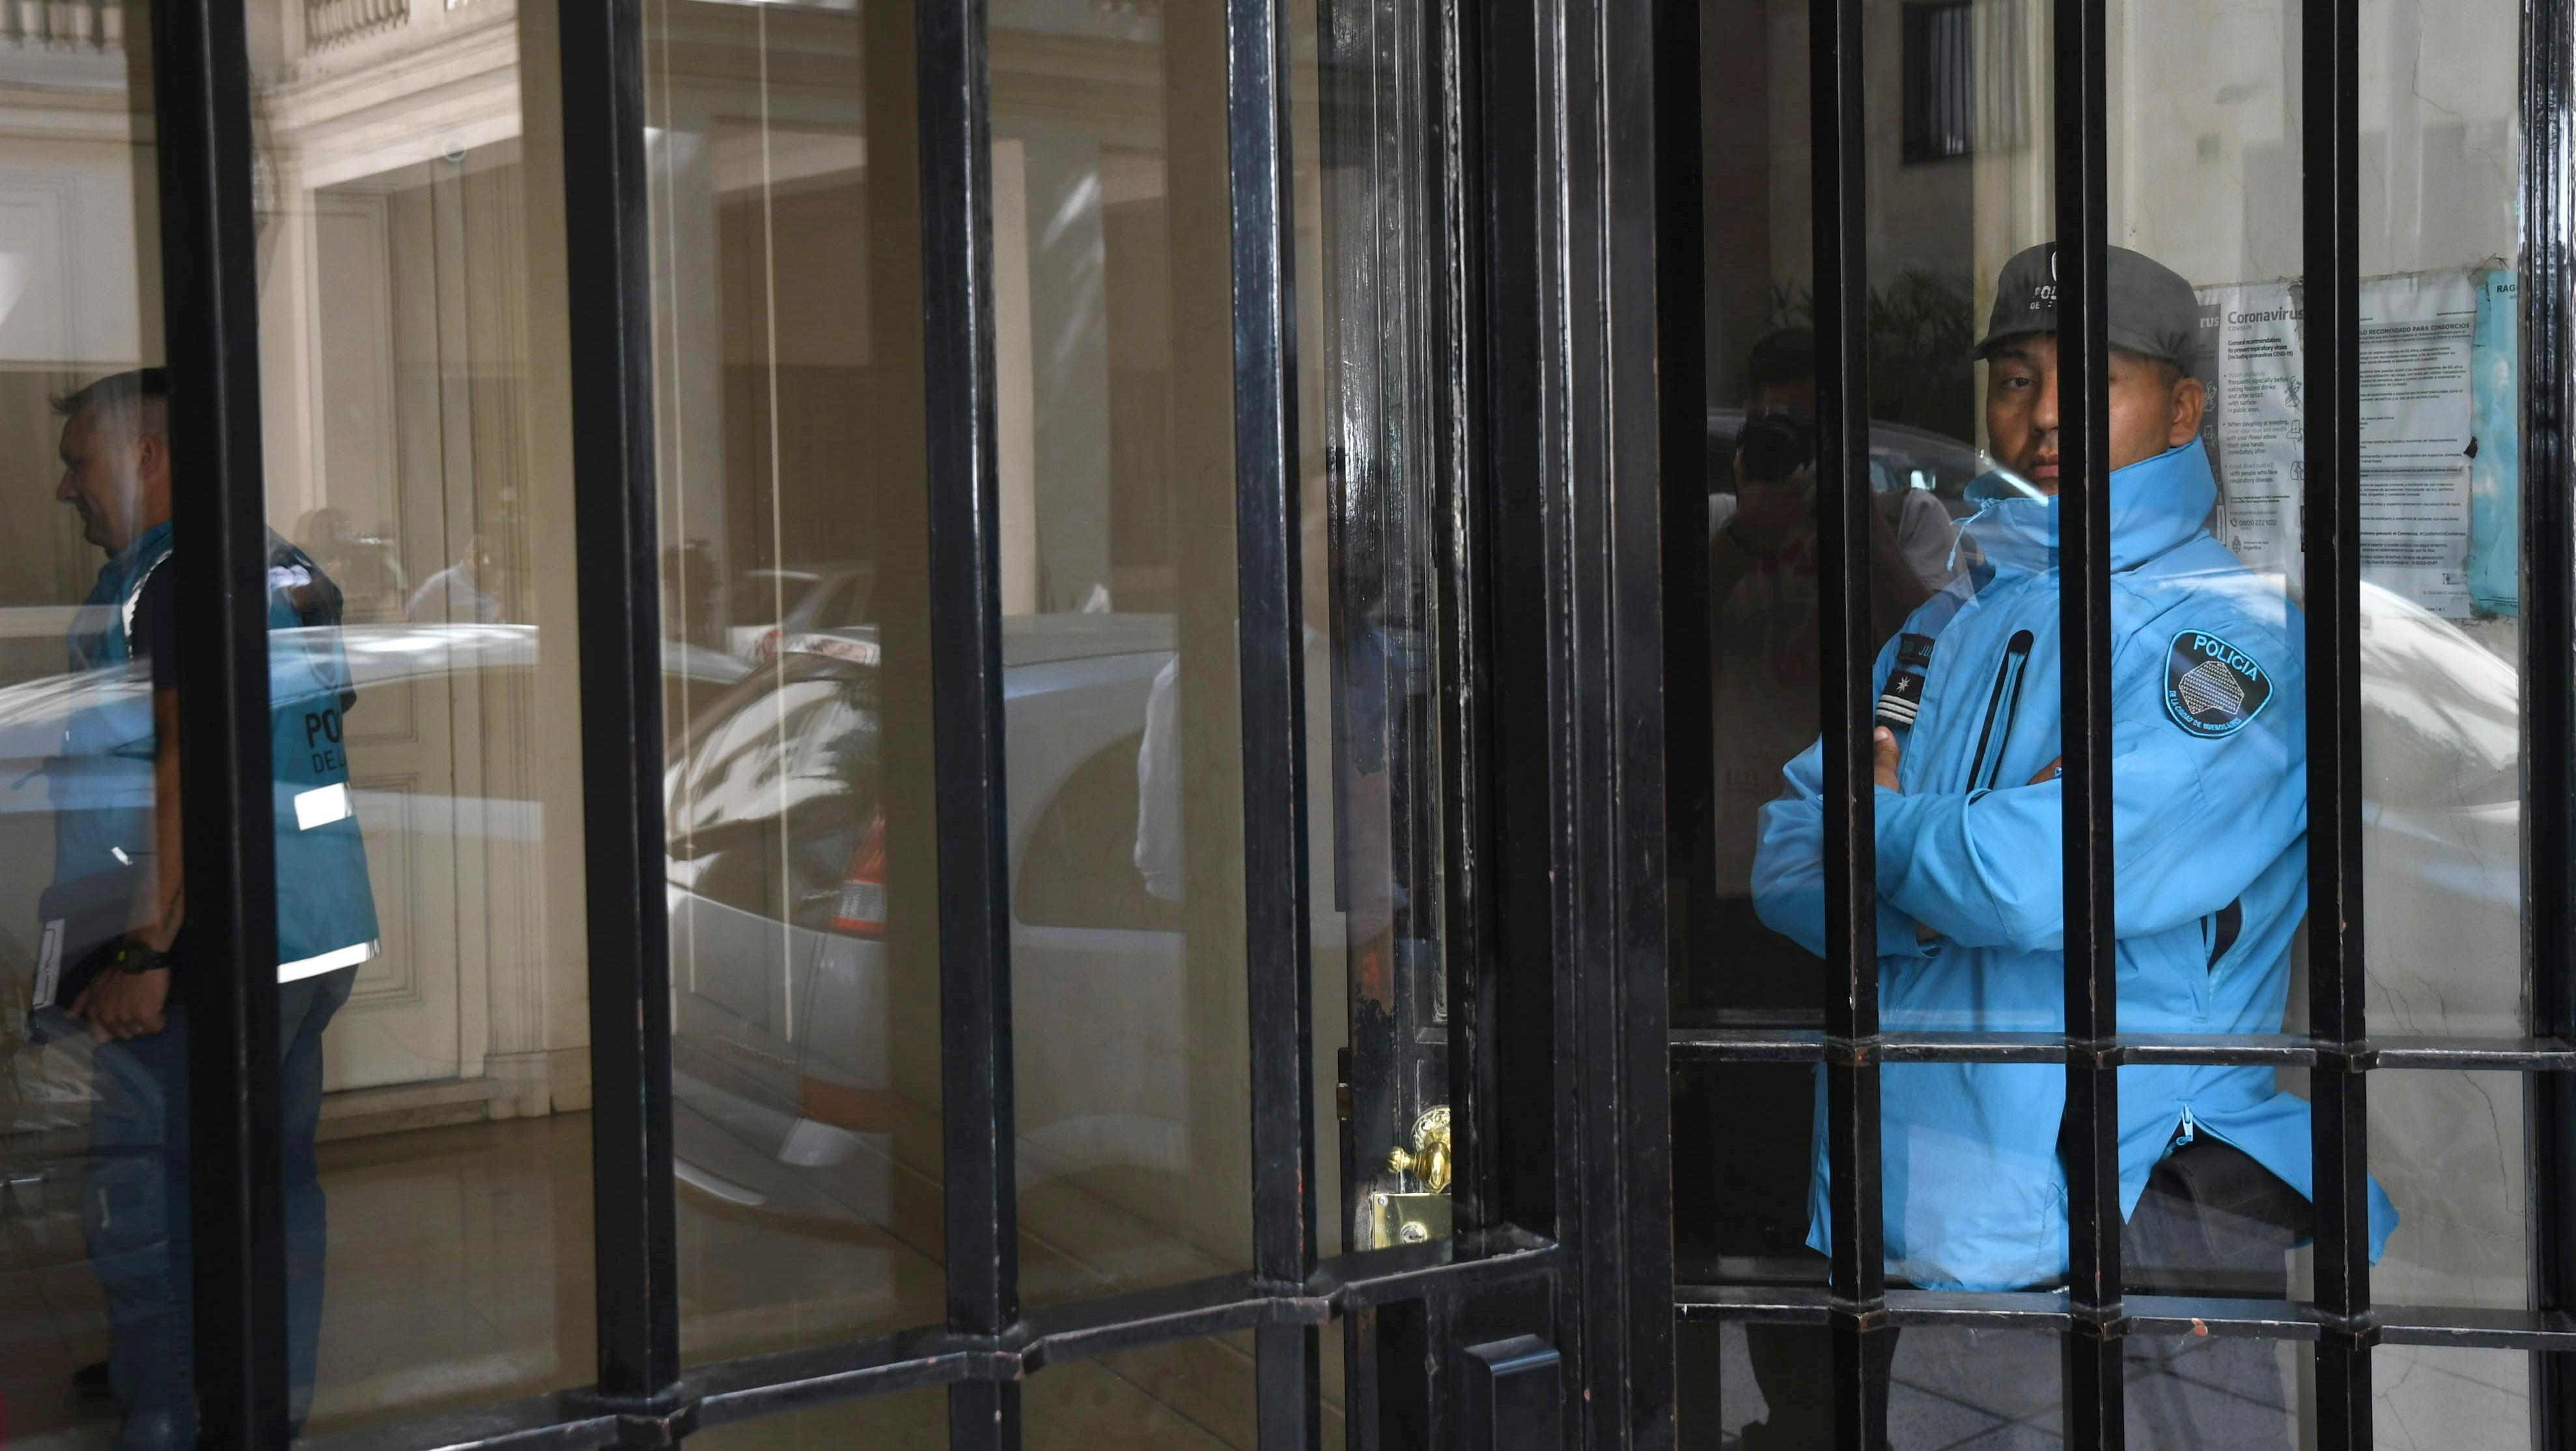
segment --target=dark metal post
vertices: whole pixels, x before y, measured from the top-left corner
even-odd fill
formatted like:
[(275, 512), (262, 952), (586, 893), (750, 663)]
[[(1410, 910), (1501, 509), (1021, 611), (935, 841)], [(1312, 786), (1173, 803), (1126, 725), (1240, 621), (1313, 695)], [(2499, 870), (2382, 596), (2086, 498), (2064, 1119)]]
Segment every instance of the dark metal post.
[[(948, 1317), (951, 1330), (998, 1337), (1019, 1318), (1006, 805), (1001, 665), (991, 208), (989, 31), (984, 0), (958, 0), (917, 9), (928, 449), (932, 687), (939, 886)], [(962, 1451), (1011, 1451), (1020, 1441), (1018, 1386), (1009, 1381), (965, 1381), (950, 1388), (951, 1445)]]
[(1717, 904), (1709, 550), (1707, 532), (1712, 481), (1708, 449), (1708, 397), (1701, 79), (1701, 0), (1658, 0), (1654, 7), (1658, 391), (1661, 415), (1663, 631), (1666, 795), (1669, 970), (1692, 998), (1708, 992), (1714, 961)]
[(172, 381), (170, 432), (190, 476), (172, 497), (177, 597), (188, 602), (177, 619), (183, 857), (191, 954), (219, 970), (194, 972), (189, 987), (194, 1338), (196, 1391), (207, 1445), (284, 1446), (288, 1428), (275, 875), (265, 599), (265, 509), (251, 199), (252, 143), (244, 10), (212, 0), (156, 0), (152, 15), (166, 349)]
[(636, 0), (562, 0), (561, 9), (573, 460), (593, 1097), (592, 1127), (600, 1396), (618, 1409), (647, 1416), (670, 1405), (679, 1374), (678, 1299), (670, 1092), (671, 1030), (666, 906), (659, 882), (665, 869), (661, 663), (652, 408), (651, 305), (641, 4)]
[(1825, 830), (1827, 980), (1825, 1069), (1829, 1143), (1832, 1322), (1838, 1444), (1848, 1451), (1869, 1451), (1884, 1416), (1886, 1357), (1872, 1348), (1889, 1331), (1885, 1320), (1875, 828), (1872, 727), (1875, 652), (1870, 638), (1869, 405), (1866, 341), (1866, 105), (1862, 0), (1814, 0), (1810, 7), (1812, 166), (1820, 432), (1819, 556), (1829, 565), (1819, 599), (1823, 661), (1820, 714)]
[(2358, 1050), (2365, 1035), (2362, 902), (2359, 522), (2358, 0), (2307, 0), (2302, 18), (2305, 274), (2305, 662), (2308, 675), (2309, 951), (2311, 1029), (2319, 1058), (2311, 1079), (2315, 1202), (2315, 1292), (2323, 1330), (2316, 1353), (2319, 1445), (2332, 1449), (2371, 1445), (2371, 1348), (2376, 1338), (2369, 1325), (2365, 1085)]
[(2070, 1042), (2060, 1149), (2069, 1185), (2071, 1334), (2067, 1343), (2066, 1408), (2070, 1446), (2117, 1449), (2123, 1443), (2122, 1300), (2116, 1068), (2099, 1052), (2117, 1031), (2113, 845), (2107, 292), (2105, 14), (2098, 0), (2060, 0), (2055, 16), (2060, 493), (2065, 1030)]
[(1437, 322), (1441, 382), (1435, 407), (1434, 466), (1439, 502), (1434, 521), (1439, 561), (1435, 617), (1439, 634), (1441, 798), (1446, 816), (1442, 880), (1444, 945), (1450, 1009), (1450, 1090), (1454, 1129), (1453, 1223), (1462, 1235), (1503, 1221), (1499, 1190), (1499, 983), (1492, 866), (1484, 846), (1495, 818), (1494, 724), (1491, 718), (1491, 611), (1484, 592), (1488, 555), (1486, 454), (1479, 428), (1485, 417), (1484, 319), (1492, 302), (1483, 287), (1485, 172), (1479, 162), (1479, 14), (1471, 0), (1440, 0), (1432, 8), (1431, 43), (1437, 80), (1434, 124), (1443, 138), (1437, 166), (1440, 257)]
[[(1313, 1126), (1311, 1120), (1311, 1000), (1304, 755), (1303, 629), (1295, 397), (1287, 17), (1282, 0), (1228, 0), (1226, 11), (1228, 168), (1231, 256), (1245, 893), (1250, 1048), (1254, 1274), (1266, 1286), (1300, 1285), (1314, 1267)], [(1318, 1345), (1312, 1326), (1277, 1324), (1255, 1330), (1259, 1442), (1264, 1451), (1307, 1451), (1317, 1440)]]
[[(2569, 330), (2571, 190), (2571, 35), (2568, 5), (2555, 1), (2525, 5), (2523, 24), (2523, 264), (2519, 286), (2523, 423), (2520, 492), (2526, 953), (2535, 1037), (2576, 1037), (2576, 982), (2571, 982), (2570, 953), (2576, 953), (2576, 620), (2576, 514), (2570, 465), (2571, 361)], [(2535, 1074), (2530, 1082), (2537, 1161), (2532, 1172), (2535, 1309), (2563, 1314), (2576, 1306), (2576, 1131), (2576, 1074)], [(2576, 1355), (2536, 1356), (2535, 1447), (2562, 1447), (2576, 1428)]]

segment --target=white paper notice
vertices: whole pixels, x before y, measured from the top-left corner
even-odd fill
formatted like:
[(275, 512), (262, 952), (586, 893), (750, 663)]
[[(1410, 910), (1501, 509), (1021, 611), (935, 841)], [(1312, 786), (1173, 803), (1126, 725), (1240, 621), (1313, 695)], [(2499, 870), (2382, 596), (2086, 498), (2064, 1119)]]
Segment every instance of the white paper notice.
[[(2438, 615), (2463, 618), (2472, 612), (2467, 576), (2472, 428), (2471, 367), (2477, 308), (2475, 274), (2449, 273), (2372, 280), (2362, 284), (2359, 352), (2361, 557), (2362, 577)], [(2219, 333), (2214, 396), (2218, 469), (2222, 484), (2220, 535), (2248, 564), (2301, 578), (2299, 536), (2304, 483), (2302, 301), (2291, 283), (2214, 288), (2202, 293)]]

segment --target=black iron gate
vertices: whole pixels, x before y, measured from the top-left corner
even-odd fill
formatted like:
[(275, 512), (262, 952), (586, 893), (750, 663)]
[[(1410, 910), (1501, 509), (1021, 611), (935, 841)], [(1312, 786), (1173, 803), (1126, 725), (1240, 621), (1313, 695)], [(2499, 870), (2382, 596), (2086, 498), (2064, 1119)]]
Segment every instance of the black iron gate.
[[(996, 493), (989, 32), (982, 2), (916, 6), (934, 672), (947, 1319), (908, 1332), (685, 1369), (680, 1361), (642, 28), (639, 0), (567, 0), (561, 8), (594, 1113), (598, 1379), (593, 1388), (336, 1434), (343, 1446), (672, 1445), (693, 1431), (821, 1404), (945, 1384), (959, 1447), (1020, 1444), (1020, 1384), (1050, 1363), (1247, 1329), (1256, 1343), (1259, 1444), (1294, 1449), (1318, 1442), (1319, 1326), (1344, 1321), (1352, 1445), (1655, 1445), (1669, 1438), (1668, 1261), (1639, 1225), (1658, 1225), (1663, 1203), (1660, 831), (1648, 52), (1629, 38), (1645, 7), (1425, 4), (1417, 14), (1430, 142), (1407, 161), (1436, 260), (1417, 299), (1435, 381), (1436, 570), (1413, 584), (1437, 625), (1446, 838), (1408, 847), (1441, 867), (1443, 959), (1417, 965), (1450, 1028), (1447, 1059), (1415, 1063), (1405, 1109), (1444, 1091), (1456, 1118), (1455, 1238), (1320, 1257), (1311, 1055), (1287, 21), (1284, 0), (1224, 4), (1251, 1065), (1252, 1269), (1165, 1289), (1022, 1312), (1017, 1264)], [(188, 597), (257, 599), (262, 546), (247, 42), (243, 9), (220, 0), (155, 0), (156, 72), (174, 434), (201, 461), (175, 527), (213, 545), (185, 552)], [(195, 1342), (209, 1445), (280, 1445), (286, 1423), (273, 987), (246, 979), (200, 1010), (195, 1066), (199, 1333)], [(226, 606), (190, 613), (180, 688), (225, 708), (191, 709), (184, 795), (201, 938), (239, 961), (274, 927), (258, 616)]]
[[(1827, 1287), (1678, 1284), (1680, 1320), (1830, 1325), (1838, 1445), (1866, 1447), (1868, 1407), (1885, 1404), (1888, 1358), (1869, 1347), (1915, 1324), (2048, 1331), (2063, 1342), (2066, 1444), (2123, 1445), (2123, 1343), (2137, 1336), (2191, 1334), (2301, 1341), (2314, 1347), (2316, 1445), (2374, 1445), (2372, 1349), (2387, 1344), (2535, 1351), (2534, 1445), (2567, 1445), (2573, 1322), (2571, 1183), (2570, 848), (2571, 531), (2567, 439), (2569, 17), (2556, 0), (2522, 6), (2522, 598), (2524, 914), (2532, 1036), (2515, 1039), (2413, 1038), (2374, 1032), (2364, 1015), (2360, 286), (2362, 10), (2356, 0), (2310, 0), (2296, 9), (2304, 195), (2305, 433), (2309, 1032), (2216, 1039), (2123, 1033), (2115, 1016), (2111, 751), (2108, 298), (2106, 7), (2097, 0), (2053, 4), (2055, 229), (2065, 398), (2063, 523), (2065, 1032), (1893, 1032), (1881, 1029), (1870, 726), (1874, 691), (1866, 466), (1872, 437), (1866, 344), (1868, 158), (1862, 0), (1818, 0), (1808, 8), (1814, 300), (1821, 429), (1821, 674), (1830, 988), (1821, 1032), (1759, 1026), (1677, 1028), (1669, 1037), (1675, 1064), (1820, 1064), (1826, 1091), (1832, 1257)], [(2123, 1064), (2261, 1064), (2309, 1072), (2316, 1203), (2313, 1299), (2279, 1303), (2123, 1293), (2116, 1093)], [(1973, 1294), (1889, 1287), (1882, 1208), (1880, 1068), (1888, 1063), (2055, 1063), (2067, 1074), (2063, 1135), (2072, 1271), (2063, 1291)], [(2372, 1296), (2366, 1179), (2368, 1088), (2375, 1075), (2435, 1069), (2498, 1069), (2522, 1075), (2533, 1105), (2529, 1307), (2384, 1304)], [(1700, 438), (1698, 5), (1662, 10), (1663, 221), (1668, 398), (1667, 647), (1676, 685), (1665, 716), (1672, 740), (1705, 738), (1707, 581), (1697, 531), (1709, 481), (1691, 448)], [(1672, 773), (1677, 928), (1705, 912), (1705, 764), (1682, 751)], [(1698, 940), (1675, 949), (1723, 958), (1727, 943)]]

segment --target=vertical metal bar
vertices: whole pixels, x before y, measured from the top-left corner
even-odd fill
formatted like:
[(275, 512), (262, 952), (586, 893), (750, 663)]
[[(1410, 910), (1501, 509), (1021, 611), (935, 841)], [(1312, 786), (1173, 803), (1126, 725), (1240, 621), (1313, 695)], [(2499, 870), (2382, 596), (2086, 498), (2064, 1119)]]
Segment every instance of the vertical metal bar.
[[(955, 1331), (998, 1336), (1018, 1318), (1014, 1101), (998, 544), (999, 529), (992, 259), (989, 29), (984, 0), (920, 5), (916, 21), (920, 108), (932, 690), (939, 887), (948, 1320)], [(1018, 1386), (1007, 1382), (964, 1382), (950, 1388), (951, 1446), (1007, 1451), (1020, 1441)]]
[(1665, 739), (1669, 968), (1684, 988), (1685, 1005), (1707, 993), (1714, 944), (1716, 887), (1710, 575), (1707, 530), (1710, 491), (1703, 187), (1700, 0), (1657, 0), (1654, 32), (1656, 113), (1658, 372), (1663, 484), (1663, 606)]
[(1446, 819), (1442, 888), (1450, 1028), (1450, 1089), (1453, 1112), (1453, 1225), (1462, 1234), (1500, 1222), (1498, 1157), (1499, 1113), (1496, 946), (1492, 876), (1485, 851), (1495, 802), (1489, 611), (1483, 589), (1489, 545), (1478, 481), (1487, 462), (1478, 431), (1485, 378), (1480, 321), (1489, 302), (1483, 289), (1482, 177), (1476, 95), (1480, 32), (1473, 0), (1435, 0), (1432, 42), (1435, 51), (1440, 260), (1438, 427), (1434, 435), (1439, 595), (1435, 612), (1441, 681), (1442, 798)]
[(1872, 1451), (1888, 1359), (1873, 1348), (1878, 1337), (1891, 1333), (1884, 1320), (1884, 1246), (1879, 1086), (1879, 1000), (1871, 723), (1875, 652), (1870, 638), (1868, 481), (1870, 431), (1866, 333), (1866, 107), (1862, 0), (1811, 0), (1810, 32), (1813, 217), (1820, 429), (1819, 555), (1829, 568), (1819, 599), (1822, 661), (1820, 714), (1825, 820), (1827, 975), (1826, 1062), (1836, 1438), (1845, 1451)]
[(188, 602), (177, 620), (182, 820), (190, 950), (204, 966), (189, 987), (193, 1266), (194, 1374), (206, 1444), (283, 1447), (288, 1429), (278, 1008), (274, 859), (264, 571), (265, 537), (248, 59), (243, 8), (207, 0), (155, 0), (152, 15), (166, 349), (172, 384), (170, 434), (189, 475), (172, 499), (177, 597)]
[[(2522, 38), (2523, 254), (2519, 293), (2523, 396), (2520, 500), (2526, 955), (2535, 1035), (2576, 1032), (2576, 981), (2571, 981), (2570, 954), (2576, 952), (2576, 511), (2570, 462), (2571, 360), (2569, 331), (2571, 191), (2571, 27), (2567, 0), (2529, 0), (2524, 9)], [(2537, 1161), (2532, 1175), (2535, 1308), (2564, 1312), (2576, 1302), (2576, 1074), (2539, 1074), (2530, 1079)], [(2562, 1447), (2576, 1431), (2576, 1356), (2536, 1356), (2535, 1447)]]
[(651, 338), (651, 294), (641, 5), (638, 0), (561, 0), (573, 468), (593, 1097), (592, 1123), (599, 1393), (613, 1404), (648, 1410), (670, 1396), (679, 1376), (677, 1267), (670, 1094), (671, 1030), (666, 907), (658, 883), (665, 867)]
[(1576, 553), (1575, 616), (1597, 610), (1604, 648), (1594, 714), (1603, 764), (1584, 791), (1586, 850), (1570, 874), (1598, 882), (1598, 948), (1584, 953), (1585, 1051), (1598, 1084), (1583, 1144), (1600, 1168), (1586, 1170), (1606, 1211), (1593, 1216), (1593, 1233), (1616, 1247), (1599, 1284), (1617, 1344), (1590, 1332), (1576, 1383), (1585, 1409), (1567, 1420), (1600, 1419), (1596, 1444), (1668, 1445), (1675, 1419), (1667, 887), (1663, 720), (1661, 413), (1658, 400), (1656, 223), (1660, 164), (1654, 141), (1655, 17), (1651, 0), (1595, 0), (1569, 10), (1584, 18), (1568, 61), (1580, 60), (1584, 85), (1569, 88), (1570, 110), (1590, 119), (1570, 150), (1578, 255), (1592, 253), (1590, 326), (1599, 338), (1589, 381), (1578, 372), (1576, 441), (1597, 418), (1599, 485), (1573, 474), (1575, 507), (1598, 510), (1601, 543)]
[[(2105, 12), (2100, 0), (2059, 0), (2055, 14), (2055, 100), (2061, 488), (2059, 493), (2062, 684), (2065, 1031), (2078, 1044), (2102, 1043), (2116, 1033), (2116, 926), (2113, 909), (2111, 632), (2105, 135), (2107, 108)], [(2077, 1448), (2118, 1448), (2123, 1442), (2120, 1214), (2116, 1070), (2080, 1051), (2069, 1056), (2060, 1149), (2069, 1185), (2071, 1332), (2065, 1348), (2068, 1443)]]
[[(1284, 0), (1226, 0), (1227, 109), (1244, 812), (1245, 901), (1250, 1045), (1254, 1271), (1263, 1284), (1300, 1284), (1314, 1265), (1313, 1125), (1311, 1118), (1311, 1004), (1299, 501), (1296, 440), (1287, 16)], [(1266, 1451), (1308, 1451), (1319, 1436), (1317, 1335), (1312, 1327), (1277, 1325), (1255, 1331), (1259, 1445)]]
[(2316, 1351), (2319, 1445), (2331, 1451), (2372, 1445), (2370, 1375), (2365, 1087), (2353, 1050), (2364, 1036), (2361, 806), (2359, 522), (2358, 0), (2306, 0), (2302, 18), (2305, 328), (2305, 649), (2308, 684), (2309, 959), (2312, 1030), (2322, 1049), (2312, 1079), (2315, 1298), (2327, 1322)]

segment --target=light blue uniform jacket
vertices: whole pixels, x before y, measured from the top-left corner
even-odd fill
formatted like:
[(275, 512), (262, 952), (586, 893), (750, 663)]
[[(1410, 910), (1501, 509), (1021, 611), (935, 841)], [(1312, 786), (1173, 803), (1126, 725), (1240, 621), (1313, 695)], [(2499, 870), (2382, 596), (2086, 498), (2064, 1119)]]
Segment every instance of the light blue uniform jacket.
[[(2275, 1033), (2283, 1028), (2292, 941), (2306, 897), (2305, 687), (2300, 620), (2276, 582), (2253, 575), (2205, 529), (2217, 489), (2198, 440), (2111, 475), (2113, 760), (2118, 1029), (2132, 1033)], [(1886, 1030), (2063, 1031), (2062, 784), (2029, 782), (2062, 753), (2056, 501), (1997, 498), (1964, 525), (1985, 561), (1917, 611), (1904, 630), (1935, 639), (1916, 722), (1903, 735), (1899, 791), (1876, 791), (1881, 1020)], [(2067, 1183), (2058, 1153), (2065, 1071), (2053, 1065), (1887, 1064), (1881, 1075), (1887, 1272), (1925, 1287), (1996, 1290), (2061, 1282), (2068, 1265)], [(2119, 1070), (2121, 1212), (2132, 1213), (2154, 1165), (2177, 1144), (2205, 1132), (2238, 1147), (2313, 1198), (2308, 1104), (2278, 1089), (2272, 1068), (2156, 1065)], [(1785, 767), (1785, 793), (1764, 809), (1753, 886), (1762, 920), (1821, 955), (1825, 947), (1821, 747), (1812, 746)], [(1820, 1077), (1809, 1244), (1827, 1250), (1827, 1165)], [(2370, 1187), (2372, 1256), (2376, 1260), (2398, 1216), (2375, 1181)], [(1896, 654), (1891, 641), (1875, 667), (1882, 690)]]
[[(340, 640), (337, 589), (322, 584), (309, 616), (295, 604), (294, 590), (313, 585), (317, 567), (284, 540), (270, 536), (268, 618), (280, 981), (289, 981), (363, 963), (379, 951), (378, 927), (340, 721), (353, 687)], [(85, 690), (68, 716), (61, 753), (46, 764), (57, 837), (56, 884), (111, 872), (153, 853), (155, 730), (148, 667), (134, 656), (135, 602), (171, 553), (171, 527), (163, 523), (104, 565), (68, 636), (69, 663)]]

